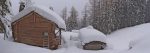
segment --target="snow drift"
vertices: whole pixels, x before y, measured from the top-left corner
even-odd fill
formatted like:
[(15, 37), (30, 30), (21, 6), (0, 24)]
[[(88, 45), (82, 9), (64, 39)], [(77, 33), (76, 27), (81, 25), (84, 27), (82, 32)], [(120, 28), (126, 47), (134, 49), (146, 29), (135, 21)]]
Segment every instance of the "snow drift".
[(133, 41), (130, 43), (130, 47), (132, 47), (127, 51), (122, 53), (149, 53), (150, 51), (150, 45), (149, 47), (150, 43), (150, 36), (148, 35), (149, 36), (144, 36), (144, 37)]
[[(133, 40), (141, 39), (139, 38), (143, 37), (147, 35), (150, 35), (150, 23), (145, 23), (147, 24), (143, 24), (132, 27), (125, 28), (114, 32), (109, 35), (108, 36), (108, 42), (113, 45), (114, 49), (121, 50), (128, 50), (130, 48), (129, 45), (129, 44), (131, 41), (135, 42), (137, 42)], [(131, 45), (135, 45), (137, 43), (131, 43)]]

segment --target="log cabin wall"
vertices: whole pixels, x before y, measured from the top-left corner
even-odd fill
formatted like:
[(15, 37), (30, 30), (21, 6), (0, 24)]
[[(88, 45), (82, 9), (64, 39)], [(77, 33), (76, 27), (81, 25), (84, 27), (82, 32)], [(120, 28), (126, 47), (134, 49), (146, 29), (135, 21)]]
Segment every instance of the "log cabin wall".
[[(55, 40), (56, 37), (55, 32), (56, 25), (55, 23), (50, 21), (50, 20), (45, 19), (44, 17), (33, 11), (32, 12), (28, 14), (20, 19), (19, 19), (16, 21), (12, 23), (12, 28), (14, 40), (17, 42), (28, 44), (38, 46), (43, 46), (43, 39), (44, 39), (48, 42), (46, 43), (50, 43), (49, 45), (51, 48), (53, 44), (57, 43), (57, 41), (52, 41)], [(45, 37), (44, 34), (47, 33), (48, 35), (48, 37)], [(49, 40), (47, 39), (45, 38), (49, 38)]]

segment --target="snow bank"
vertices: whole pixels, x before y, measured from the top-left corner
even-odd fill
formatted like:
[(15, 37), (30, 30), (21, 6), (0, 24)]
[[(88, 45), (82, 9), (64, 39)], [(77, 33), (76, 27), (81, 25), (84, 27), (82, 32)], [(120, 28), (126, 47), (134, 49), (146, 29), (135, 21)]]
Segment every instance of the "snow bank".
[[(150, 23), (145, 23), (147, 24), (143, 24), (132, 27), (125, 28), (114, 32), (109, 35), (107, 35), (108, 37), (108, 43), (112, 44), (114, 48), (114, 49), (121, 50), (128, 50), (130, 48), (129, 45), (129, 44), (131, 41), (135, 42), (137, 42), (133, 40), (141, 39), (139, 38), (143, 37), (147, 35), (150, 35), (149, 31), (150, 33), (150, 29), (149, 26), (150, 28)], [(136, 44), (137, 43), (132, 43), (130, 44), (131, 46)]]
[(133, 47), (129, 50), (125, 52), (121, 52), (124, 53), (149, 53), (150, 51), (150, 36), (148, 35), (140, 39), (138, 39), (130, 43), (131, 44), (133, 44), (129, 46)]
[(41, 15), (45, 18), (52, 21), (57, 24), (60, 28), (66, 29), (65, 21), (57, 14), (48, 8), (43, 6), (37, 5), (33, 5), (31, 6), (26, 8), (18, 14), (13, 17), (12, 22), (13, 22), (17, 20), (26, 15), (32, 11), (36, 12)]
[(92, 29), (94, 28), (90, 26), (90, 27), (85, 28), (81, 29), (80, 28), (79, 37), (82, 43), (83, 41), (84, 45), (86, 43), (88, 43), (92, 41), (99, 41), (106, 42), (106, 36), (101, 32), (95, 29)]

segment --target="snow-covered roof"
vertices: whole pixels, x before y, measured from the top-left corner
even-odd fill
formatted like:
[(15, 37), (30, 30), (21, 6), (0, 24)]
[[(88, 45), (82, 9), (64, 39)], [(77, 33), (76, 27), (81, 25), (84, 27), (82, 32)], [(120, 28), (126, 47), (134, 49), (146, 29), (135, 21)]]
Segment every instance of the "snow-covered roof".
[(106, 36), (101, 32), (93, 28), (93, 30), (91, 27), (87, 27), (87, 28), (80, 29), (79, 36), (80, 40), (85, 44), (86, 43), (88, 43), (92, 41), (99, 41), (107, 43), (106, 42)]
[(39, 14), (45, 18), (52, 21), (57, 24), (59, 28), (61, 28), (66, 29), (66, 25), (64, 20), (57, 14), (53, 11), (47, 7), (42, 6), (38, 5), (33, 5), (31, 6), (26, 8), (22, 11), (16, 15), (12, 18), (12, 22), (14, 22), (19, 19), (31, 12), (33, 11)]

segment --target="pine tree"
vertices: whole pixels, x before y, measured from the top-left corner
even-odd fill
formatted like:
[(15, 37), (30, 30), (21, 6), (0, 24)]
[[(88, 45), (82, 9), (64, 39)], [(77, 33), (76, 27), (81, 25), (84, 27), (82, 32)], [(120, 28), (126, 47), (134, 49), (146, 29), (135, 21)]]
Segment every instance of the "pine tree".
[(147, 0), (128, 0), (128, 11), (127, 15), (128, 13), (128, 18), (130, 18), (130, 22), (129, 20), (130, 24), (129, 26), (134, 26), (135, 25), (144, 23), (145, 13), (144, 14), (145, 10), (145, 1)]
[(90, 16), (92, 19), (90, 20), (93, 20), (92, 24), (94, 28), (95, 28), (101, 31), (106, 34), (108, 34), (116, 30), (127, 27), (133, 26), (144, 23), (150, 22), (149, 16), (150, 12), (149, 14), (150, 9), (149, 11), (150, 1), (148, 0), (90, 0), (91, 7), (90, 9), (91, 13), (90, 11)]
[(67, 8), (65, 7), (62, 11), (62, 15), (61, 15), (65, 22), (66, 24), (67, 20)]
[(85, 5), (85, 7), (83, 13), (83, 19), (81, 21), (82, 24), (81, 28), (85, 27), (89, 25), (88, 22), (89, 21), (88, 18), (89, 17), (88, 14), (89, 9), (88, 11), (88, 5)]
[(77, 18), (78, 14), (77, 10), (73, 7), (71, 9), (70, 16), (68, 17), (67, 24), (67, 30), (70, 31), (74, 29), (78, 29)]
[(112, 0), (90, 0), (90, 3), (92, 7), (91, 8), (91, 14), (90, 12), (93, 21), (92, 24), (93, 27), (101, 31), (106, 34), (113, 32), (112, 31), (115, 27), (114, 23), (116, 22), (116, 19), (113, 19), (113, 15), (114, 17), (113, 13), (112, 2), (111, 4)]
[(10, 11), (9, 7), (11, 3), (9, 1), (5, 0), (0, 0), (0, 14), (1, 16), (5, 16), (7, 14), (5, 13), (10, 13)]
[(11, 8), (11, 2), (8, 0), (0, 0), (0, 19), (1, 17), (0, 21), (1, 19), (0, 24), (2, 29), (4, 33), (4, 40), (6, 36), (8, 39), (8, 32), (9, 34), (8, 30), (5, 29), (9, 27), (7, 24), (9, 23), (6, 23), (7, 21), (5, 17), (5, 16), (10, 15), (11, 15), (11, 10), (10, 12)]
[(33, 0), (25, 0), (25, 8), (31, 6), (33, 4), (32, 1)]
[(90, 25), (96, 25), (97, 23), (93, 21), (96, 20), (96, 4), (97, 0), (89, 0), (90, 4), (91, 4), (90, 11), (90, 16), (91, 18)]
[(145, 9), (146, 13), (145, 23), (146, 21), (146, 23), (150, 22), (150, 0), (146, 0), (146, 11)]

